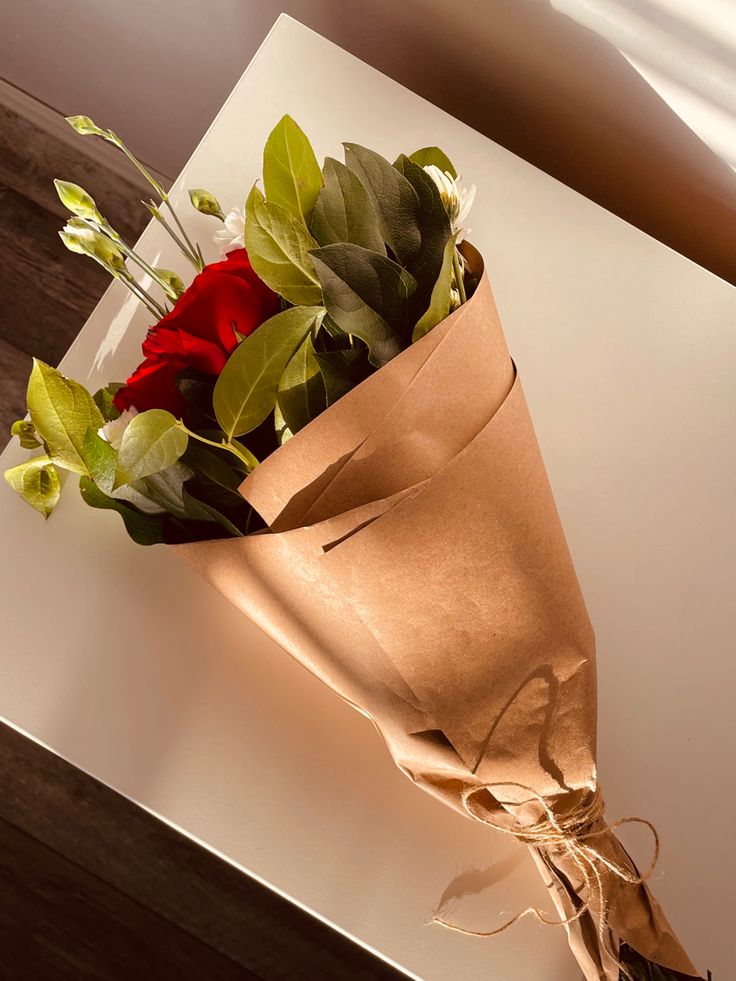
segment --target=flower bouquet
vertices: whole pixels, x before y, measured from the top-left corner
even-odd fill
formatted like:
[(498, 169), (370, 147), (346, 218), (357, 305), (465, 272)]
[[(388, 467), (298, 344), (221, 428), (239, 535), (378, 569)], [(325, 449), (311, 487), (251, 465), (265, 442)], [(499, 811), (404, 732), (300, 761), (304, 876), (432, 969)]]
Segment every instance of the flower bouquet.
[[(118, 512), (130, 537), (142, 545), (166, 543), (312, 672), (375, 723), (402, 773), (446, 804), (528, 845), (548, 889), (555, 911), (522, 910), (479, 935), (499, 934), (527, 913), (564, 928), (585, 979), (670, 981), (698, 976), (629, 855), (606, 822), (595, 762), (596, 688), (594, 639), (542, 463), (516, 369), (507, 351), (482, 258), (467, 240), (465, 224), (475, 189), (465, 189), (449, 158), (435, 146), (389, 161), (365, 147), (346, 142), (344, 163), (328, 157), (321, 168), (305, 135), (288, 115), (277, 124), (263, 150), (263, 189), (252, 187), (243, 210), (225, 213), (213, 193), (190, 190), (193, 207), (218, 221), (223, 260), (207, 266), (163, 189), (115, 134), (78, 115), (68, 120), (79, 134), (105, 139), (123, 151), (153, 186), (150, 214), (169, 231), (196, 274), (188, 288), (174, 271), (155, 267), (124, 242), (83, 187), (58, 181), (58, 193), (72, 214), (60, 235), (67, 247), (98, 261), (145, 305), (152, 317), (140, 364), (125, 383), (113, 383), (93, 394), (44, 363), (35, 361), (28, 384), (28, 415), (12, 431), (34, 455), (5, 474), (9, 484), (47, 518), (61, 496), (60, 470), (76, 474), (86, 504)], [(435, 923), (467, 933), (460, 925), (435, 917)]]

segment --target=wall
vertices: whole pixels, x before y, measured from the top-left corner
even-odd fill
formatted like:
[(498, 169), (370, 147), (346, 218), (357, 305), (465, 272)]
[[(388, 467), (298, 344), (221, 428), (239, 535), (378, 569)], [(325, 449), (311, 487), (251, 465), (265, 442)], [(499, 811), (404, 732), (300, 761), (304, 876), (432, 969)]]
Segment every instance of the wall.
[[(83, 112), (121, 132), (146, 160), (163, 172), (175, 175), (282, 9), (555, 176), (732, 282), (736, 282), (736, 246), (732, 231), (736, 210), (736, 175), (726, 159), (736, 159), (731, 71), (736, 33), (736, 16), (731, 0), (528, 0), (468, 0), (457, 7), (444, 0), (206, 0), (129, 0), (125, 4), (84, 0), (29, 0), (13, 4), (6, 2), (0, 13), (0, 76), (64, 113)], [(644, 78), (642, 71), (681, 115), (674, 111)], [(718, 152), (679, 118), (683, 115)], [(305, 73), (319, 73), (319, 65), (303, 65)]]

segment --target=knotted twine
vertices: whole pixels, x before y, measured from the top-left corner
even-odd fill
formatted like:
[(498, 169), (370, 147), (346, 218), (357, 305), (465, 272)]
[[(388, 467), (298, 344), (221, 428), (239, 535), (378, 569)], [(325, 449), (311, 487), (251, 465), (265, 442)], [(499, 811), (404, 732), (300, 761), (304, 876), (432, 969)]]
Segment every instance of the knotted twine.
[[(562, 814), (556, 814), (548, 800), (525, 784), (506, 782), (467, 787), (462, 795), (462, 805), (470, 817), (513, 837), (541, 853), (545, 850), (557, 850), (567, 854), (579, 871), (586, 887), (588, 896), (570, 917), (550, 920), (536, 907), (526, 907), (495, 929), (483, 931), (470, 930), (435, 914), (432, 922), (464, 935), (486, 938), (501, 934), (527, 915), (533, 915), (540, 924), (547, 926), (566, 926), (572, 924), (591, 908), (591, 896), (597, 896), (597, 932), (600, 945), (611, 957), (624, 977), (631, 979), (631, 975), (608, 940), (608, 910), (602, 878), (608, 872), (631, 885), (641, 885), (649, 879), (658, 862), (660, 847), (659, 836), (653, 824), (646, 819), (636, 816), (625, 817), (595, 829), (596, 823), (602, 819), (606, 807), (598, 785), (573, 808)], [(653, 856), (649, 867), (643, 874), (611, 860), (591, 841), (605, 836), (622, 826), (631, 823), (643, 824), (651, 831), (654, 844)], [(544, 815), (531, 824), (511, 826), (494, 822), (487, 813), (474, 807), (473, 799), (481, 790), (492, 792), (502, 787), (514, 787), (532, 795), (523, 801), (503, 801), (493, 795), (501, 806), (520, 806), (537, 802), (541, 807)]]

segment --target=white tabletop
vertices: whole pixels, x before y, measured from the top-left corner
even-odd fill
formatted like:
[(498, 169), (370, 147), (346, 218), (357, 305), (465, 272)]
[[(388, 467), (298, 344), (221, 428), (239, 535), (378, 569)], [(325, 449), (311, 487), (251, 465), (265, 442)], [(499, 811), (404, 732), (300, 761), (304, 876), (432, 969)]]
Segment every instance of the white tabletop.
[[(227, 207), (241, 203), (259, 171), (263, 140), (282, 113), (290, 112), (312, 138), (318, 156), (339, 154), (341, 139), (364, 143), (390, 156), (428, 144), (440, 144), (479, 191), (471, 220), (473, 242), (483, 251), (511, 349), (519, 365), (543, 451), (599, 641), (601, 776), (611, 817), (641, 813), (656, 822), (664, 845), (653, 888), (698, 966), (726, 979), (731, 968), (732, 846), (721, 842), (736, 822), (732, 771), (736, 553), (733, 516), (736, 290), (560, 184), (287, 17), (281, 17), (175, 185), (174, 198), (186, 209), (185, 187), (208, 186)], [(489, 941), (467, 938), (426, 924), (435, 903), (450, 886), (455, 918), (478, 930), (499, 924), (502, 912), (545, 901), (545, 892), (523, 848), (457, 815), (418, 790), (395, 769), (373, 728), (287, 656), (164, 547), (141, 549), (127, 540), (117, 516), (84, 508), (70, 482), (59, 510), (48, 523), (0, 486), (0, 598), (4, 635), (0, 660), (0, 712), (6, 720), (414, 976), (432, 981), (569, 981), (578, 976), (562, 931), (525, 922)], [(136, 363), (147, 320), (115, 285), (102, 298), (62, 365), (67, 373), (92, 387), (125, 376)], [(178, 263), (158, 227), (146, 229), (140, 251), (164, 267)], [(214, 223), (188, 210), (189, 224), (206, 244)], [(633, 850), (643, 857), (649, 842), (630, 836)], [(23, 456), (13, 447), (2, 456), (5, 467)]]

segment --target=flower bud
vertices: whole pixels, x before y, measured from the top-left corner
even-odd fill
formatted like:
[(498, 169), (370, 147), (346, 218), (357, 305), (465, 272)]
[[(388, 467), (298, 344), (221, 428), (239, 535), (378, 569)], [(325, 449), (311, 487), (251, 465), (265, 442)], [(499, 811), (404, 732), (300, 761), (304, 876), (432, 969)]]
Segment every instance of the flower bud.
[(82, 187), (74, 183), (55, 179), (54, 184), (59, 198), (64, 206), (75, 215), (81, 218), (85, 218), (103, 224), (104, 220), (97, 208), (95, 201)]
[(202, 214), (213, 216), (223, 220), (225, 216), (217, 199), (212, 193), (204, 189), (190, 189), (188, 193), (193, 207)]
[(153, 200), (149, 201), (150, 202), (142, 201), (141, 202), (146, 209), (151, 215), (154, 218), (160, 221), (162, 220), (162, 217), (160, 211)]
[(165, 268), (155, 267), (155, 271), (160, 278), (166, 283), (176, 298), (180, 297), (185, 291), (185, 285), (179, 276), (174, 272)]
[(125, 271), (124, 256), (117, 246), (106, 237), (88, 226), (81, 226), (72, 219), (59, 234), (66, 247), (71, 251), (89, 256), (97, 261), (111, 272), (119, 273)]
[(90, 117), (82, 115), (76, 115), (65, 118), (68, 123), (79, 135), (90, 135), (107, 136), (106, 132), (101, 129), (92, 121)]

